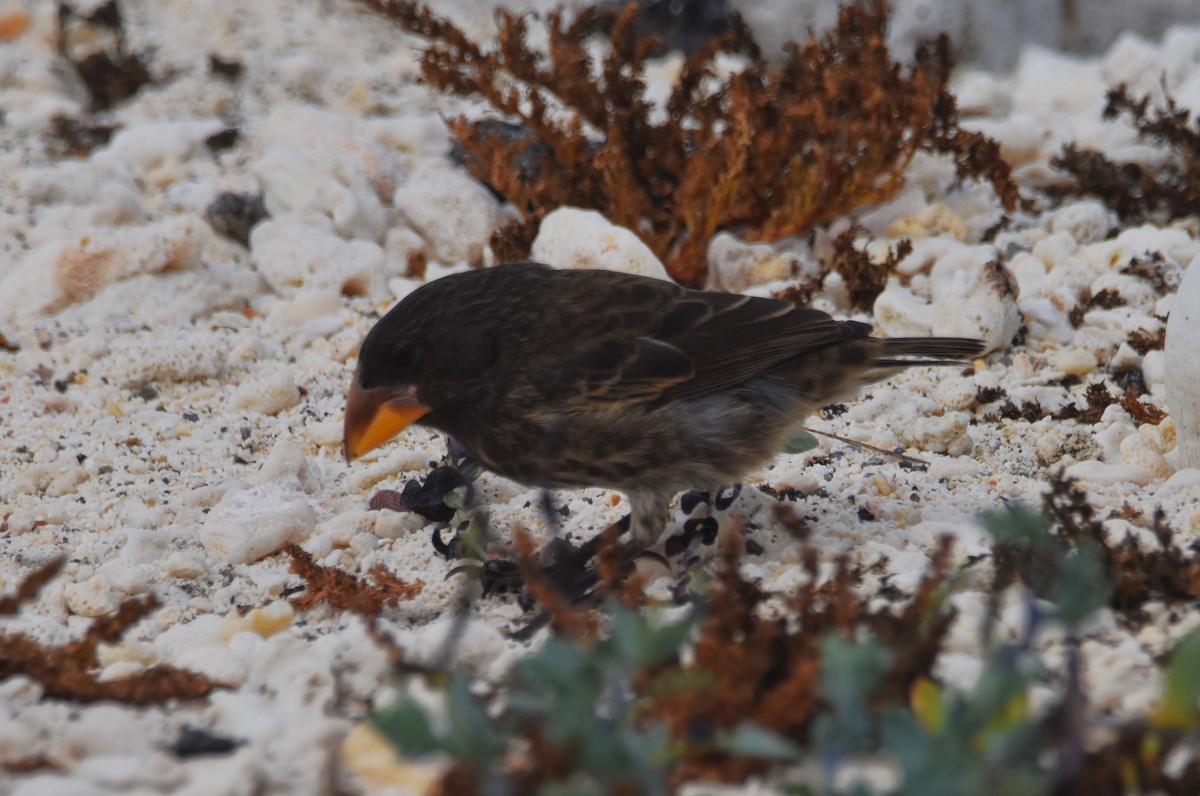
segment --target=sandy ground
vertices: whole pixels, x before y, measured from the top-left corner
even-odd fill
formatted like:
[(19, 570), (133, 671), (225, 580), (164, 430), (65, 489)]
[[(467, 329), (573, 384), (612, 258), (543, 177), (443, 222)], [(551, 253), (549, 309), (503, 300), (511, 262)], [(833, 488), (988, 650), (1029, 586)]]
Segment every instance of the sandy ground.
[[(54, 7), (36, 3), (24, 31), (0, 45), (0, 333), (0, 588), (7, 591), (40, 562), (65, 553), (65, 571), (2, 627), (49, 644), (65, 644), (131, 596), (154, 593), (161, 606), (99, 655), (103, 680), (125, 677), (158, 663), (202, 673), (227, 686), (200, 701), (145, 708), (48, 700), (34, 681), (18, 675), (0, 683), (0, 786), (16, 794), (193, 794), (383, 792), (356, 724), (393, 693), (387, 657), (356, 616), (322, 606), (298, 614), (287, 598), (300, 583), (278, 548), (296, 541), (320, 562), (362, 574), (378, 566), (425, 589), (383, 615), (396, 644), (418, 663), (436, 655), (464, 586), (432, 548), (427, 522), (414, 515), (367, 511), (368, 496), (424, 473), (445, 451), (444, 439), (419, 430), (351, 467), (340, 458), (342, 412), (357, 345), (378, 314), (421, 283), (404, 275), (413, 251), (431, 260), (427, 279), (488, 259), (485, 242), (506, 211), (450, 164), (442, 114), (459, 108), (418, 85), (414, 42), (348, 4), (172, 0), (127, 7), (130, 51), (150, 51), (157, 81), (102, 118), (120, 127), (110, 142), (81, 157), (63, 156), (48, 132), (56, 114), (84, 118), (87, 97), (53, 47)], [(1083, 401), (1085, 383), (1116, 367), (1141, 367), (1153, 405), (1166, 409), (1163, 352), (1138, 353), (1125, 342), (1133, 330), (1158, 331), (1173, 299), (1121, 269), (1156, 252), (1174, 279), (1200, 252), (1196, 221), (1124, 229), (1104, 206), (1087, 199), (1017, 215), (1009, 229), (983, 242), (1002, 212), (989, 187), (954, 185), (951, 164), (918, 157), (903, 195), (857, 218), (873, 238), (913, 238), (909, 285), (891, 284), (872, 319), (887, 333), (971, 334), (992, 340), (994, 352), (966, 372), (917, 370), (872, 389), (837, 417), (813, 419), (813, 427), (886, 449), (899, 446), (932, 464), (926, 472), (835, 442), (779, 459), (750, 482), (793, 491), (827, 559), (846, 552), (865, 563), (887, 555), (889, 585), (904, 591), (916, 582), (940, 533), (953, 534), (959, 562), (988, 551), (977, 515), (1012, 501), (1038, 503), (1047, 472), (1062, 466), (1085, 482), (1097, 504), (1151, 515), (1158, 506), (1185, 536), (1200, 531), (1200, 471), (1179, 467), (1172, 419), (1139, 427), (1117, 406), (1096, 425), (1046, 419), (988, 419), (978, 391), (1000, 389), (1017, 405), (1037, 401), (1049, 413)], [(1027, 191), (1055, 181), (1048, 161), (1069, 140), (1148, 163), (1162, 156), (1122, 124), (1100, 122), (1106, 87), (1124, 79), (1139, 93), (1169, 88), (1181, 106), (1200, 108), (1200, 29), (1175, 28), (1161, 43), (1124, 38), (1103, 56), (1085, 61), (1028, 49), (1010, 75), (962, 72), (955, 83), (969, 124), (998, 138)], [(1155, 657), (1200, 620), (1193, 609), (1152, 611), (1155, 620), (1134, 631), (1102, 613), (1084, 649), (1094, 709), (1105, 715), (1132, 715), (1155, 699), (1160, 675)], [(822, 254), (838, 225), (815, 239), (749, 248), (727, 236), (712, 246), (710, 264), (724, 284), (762, 294), (779, 289)], [(499, 678), (526, 647), (504, 638), (525, 616), (510, 595), (476, 601), (453, 663), (484, 678)], [(750, 522), (763, 553), (745, 558), (744, 573), (772, 589), (786, 589), (801, 577), (793, 542), (771, 522), (771, 498), (748, 488), (730, 510)], [(517, 524), (546, 539), (535, 492), (485, 474), (479, 492), (502, 539)], [(270, 219), (255, 228), (246, 247), (213, 233), (203, 209), (224, 191), (263, 193)], [(959, 616), (939, 674), (952, 685), (968, 685), (978, 671), (976, 627), (984, 592), (958, 595)], [(625, 513), (619, 494), (589, 490), (558, 495), (565, 534), (584, 539)], [(170, 750), (187, 726), (241, 742), (230, 754), (183, 757)], [(1116, 290), (1125, 305), (1090, 310), (1076, 328), (1067, 318), (1082, 291)], [(617, 264), (645, 256), (603, 220), (577, 221), (576, 233), (617, 239)], [(561, 268), (581, 264), (570, 246), (542, 240), (541, 256)], [(996, 290), (985, 269), (1000, 258), (1017, 283), (1020, 297)], [(816, 305), (848, 316), (844, 292), (833, 278)], [(243, 66), (238, 78), (212, 74), (210, 56)], [(1003, 627), (1016, 634), (1023, 609), (1014, 602)], [(216, 148), (210, 137), (237, 128), (232, 146)], [(1008, 345), (1023, 326), (1024, 346)]]

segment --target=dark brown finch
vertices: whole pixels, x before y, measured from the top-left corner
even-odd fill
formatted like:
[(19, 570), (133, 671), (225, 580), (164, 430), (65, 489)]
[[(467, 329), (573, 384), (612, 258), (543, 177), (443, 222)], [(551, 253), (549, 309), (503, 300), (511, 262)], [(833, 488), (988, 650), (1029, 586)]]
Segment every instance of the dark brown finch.
[(666, 281), (607, 271), (554, 269), (540, 264), (517, 263), (447, 276), (422, 286), (393, 307), (364, 338), (345, 417), (345, 452), (348, 462), (389, 440), (414, 421), (452, 435), (487, 468), (523, 484), (547, 488), (602, 487), (623, 491), (630, 499), (634, 539), (643, 546), (655, 543), (664, 527), (669, 504), (675, 493), (692, 488), (713, 489), (739, 482), (745, 474), (768, 462), (812, 411), (855, 394), (859, 388), (912, 365), (960, 363), (982, 353), (982, 341), (958, 338), (874, 338), (869, 325), (772, 299), (690, 290)]

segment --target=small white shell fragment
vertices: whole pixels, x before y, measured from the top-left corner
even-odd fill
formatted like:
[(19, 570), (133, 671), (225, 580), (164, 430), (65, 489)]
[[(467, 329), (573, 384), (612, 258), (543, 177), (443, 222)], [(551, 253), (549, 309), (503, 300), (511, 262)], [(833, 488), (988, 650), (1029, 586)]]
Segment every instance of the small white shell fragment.
[(1101, 448), (1103, 461), (1111, 463), (1122, 461), (1121, 445), (1126, 438), (1136, 433), (1136, 428), (1130, 423), (1126, 421), (1113, 423), (1095, 432), (1094, 437), (1095, 441)]
[(360, 509), (354, 509), (340, 513), (318, 525), (317, 532), (327, 536), (331, 540), (334, 547), (339, 548), (348, 546), (352, 538), (361, 533), (371, 533), (376, 525), (376, 512)]
[(75, 615), (90, 617), (102, 616), (114, 612), (117, 608), (120, 600), (108, 578), (102, 575), (95, 575), (83, 581), (68, 583), (62, 591), (68, 609)]
[(1165, 354), (1164, 350), (1150, 350), (1143, 356), (1141, 366), (1146, 385), (1152, 392), (1157, 388), (1165, 388), (1166, 375)]
[(1014, 75), (1013, 98), (1015, 106), (1037, 112), (1100, 113), (1108, 86), (1095, 68), (1084, 59), (1036, 46), (1027, 46), (1021, 54)]
[(903, 445), (921, 450), (945, 454), (949, 456), (960, 456), (969, 452), (972, 447), (967, 416), (960, 412), (948, 412), (938, 416), (922, 416), (914, 418), (910, 423), (892, 425), (892, 430)]
[(465, 264), (482, 265), (484, 258), (484, 251), (493, 232), (500, 223), (499, 206), (495, 198), (479, 183), (458, 170), (437, 170), (418, 175), (402, 183), (394, 194), (393, 203), (416, 232), (427, 241), (435, 259), (447, 265)]
[(1170, 452), (1177, 447), (1177, 429), (1173, 417), (1167, 416), (1157, 424), (1145, 424), (1138, 429), (1139, 434), (1146, 438), (1156, 451), (1163, 454)]
[(298, 290), (288, 302), (279, 304), (271, 313), (271, 318), (289, 326), (297, 326), (313, 320), (335, 315), (342, 309), (342, 302), (339, 292), (330, 288), (313, 288)]
[(171, 383), (194, 381), (217, 377), (225, 373), (228, 344), (220, 335), (205, 331), (182, 331), (170, 336), (147, 334), (132, 338), (126, 337), (117, 338), (105, 363), (110, 380), (122, 387), (131, 388), (154, 382)]
[(383, 201), (390, 197), (403, 171), (394, 154), (371, 133), (368, 125), (357, 119), (308, 105), (288, 105), (275, 111), (257, 126), (253, 136), (264, 143), (264, 155), (251, 167), (263, 186), (266, 207), (273, 217), (320, 215), (331, 220), (333, 229), (347, 237), (382, 242), (387, 229), (389, 212)]
[(1200, 367), (1200, 261), (1199, 254), (1188, 267), (1179, 287), (1167, 325), (1164, 361), (1167, 406), (1176, 424), (1180, 462), (1180, 467), (1200, 467)]
[(936, 401), (951, 410), (965, 410), (969, 408), (975, 403), (978, 390), (977, 386), (973, 380), (956, 374), (946, 373), (939, 380), (933, 391), (933, 396)]
[(206, 139), (226, 126), (218, 118), (142, 122), (117, 131), (107, 145), (96, 150), (92, 158), (93, 162), (102, 169), (117, 176), (131, 178), (145, 177), (148, 172), (160, 168), (166, 163), (177, 163), (203, 146)]
[(551, 212), (542, 221), (531, 251), (534, 260), (562, 269), (601, 269), (641, 275), (666, 280), (670, 279), (663, 265), (645, 244), (629, 230), (614, 225), (597, 211), (565, 207)]

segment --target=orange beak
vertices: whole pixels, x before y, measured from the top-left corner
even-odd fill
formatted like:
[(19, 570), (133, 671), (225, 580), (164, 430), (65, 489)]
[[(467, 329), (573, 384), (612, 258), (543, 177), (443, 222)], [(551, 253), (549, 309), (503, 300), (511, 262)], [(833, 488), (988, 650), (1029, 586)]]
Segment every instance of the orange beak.
[(362, 389), (357, 370), (350, 389), (345, 415), (344, 430), (344, 453), (347, 463), (386, 443), (431, 410), (418, 400), (416, 387), (410, 385), (395, 387)]

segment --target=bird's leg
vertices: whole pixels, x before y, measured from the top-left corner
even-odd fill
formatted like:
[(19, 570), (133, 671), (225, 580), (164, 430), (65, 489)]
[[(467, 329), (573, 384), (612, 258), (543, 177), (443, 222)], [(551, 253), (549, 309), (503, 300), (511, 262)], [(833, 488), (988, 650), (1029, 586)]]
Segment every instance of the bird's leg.
[(552, 491), (548, 489), (541, 489), (539, 495), (540, 508), (544, 519), (554, 538), (558, 537), (561, 530), (559, 520), (559, 516), (554, 503), (554, 497)]

